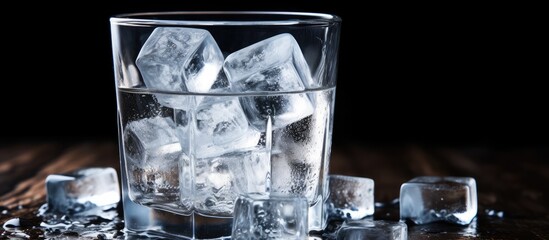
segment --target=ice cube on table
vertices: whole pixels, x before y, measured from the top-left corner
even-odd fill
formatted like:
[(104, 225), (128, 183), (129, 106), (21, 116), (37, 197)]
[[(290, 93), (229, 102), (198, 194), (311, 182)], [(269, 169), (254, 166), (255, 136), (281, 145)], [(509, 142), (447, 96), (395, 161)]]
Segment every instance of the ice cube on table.
[(86, 211), (98, 207), (103, 207), (115, 204), (120, 201), (120, 193), (117, 174), (113, 168), (86, 168), (66, 174), (57, 174), (49, 175), (46, 179), (46, 187), (48, 207), (48, 211), (71, 214)]
[(411, 219), (415, 224), (423, 224), (438, 221), (443, 221), (463, 225), (467, 225), (473, 220), (477, 213), (477, 196), (476, 183), (474, 178), (466, 177), (447, 177), (424, 176), (417, 177), (403, 184), (400, 191), (400, 219)]
[(346, 221), (337, 232), (337, 240), (356, 240), (360, 239), (395, 240), (407, 240), (407, 225), (402, 222), (392, 222), (380, 220), (375, 221), (367, 219), (359, 220)]
[(126, 158), (126, 167), (129, 185), (129, 194), (131, 199), (137, 203), (157, 208), (179, 212), (187, 213), (190, 202), (185, 204), (180, 201), (179, 177), (180, 167), (180, 160), (186, 157), (181, 153), (181, 146), (175, 132), (175, 124), (171, 118), (163, 117), (155, 117), (137, 120), (128, 123), (124, 130), (124, 147)]
[[(177, 127), (176, 132), (183, 146), (183, 152), (189, 154), (191, 147), (193, 148), (193, 155), (197, 158), (206, 158), (218, 156), (231, 152), (253, 147), (258, 144), (260, 137), (260, 132), (250, 127), (243, 111), (237, 97), (223, 96), (225, 97), (211, 96), (205, 96), (200, 104), (193, 110), (195, 115), (190, 111), (176, 110), (175, 119)], [(189, 127), (193, 127), (193, 131), (189, 131)], [(194, 140), (190, 147), (190, 139)]]
[[(201, 93), (208, 92), (216, 79), (223, 62), (223, 55), (212, 36), (208, 31), (200, 29), (176, 27), (158, 27), (151, 34), (144, 44), (137, 57), (136, 64), (140, 72), (146, 86), (150, 89), (179, 92), (194, 92)], [(190, 104), (184, 96), (172, 96), (160, 94), (156, 94), (157, 99), (162, 105), (178, 109), (188, 109)]]
[(233, 240), (273, 239), (296, 240), (302, 240), (307, 239), (307, 222), (308, 206), (307, 201), (304, 197), (269, 194), (249, 194), (238, 197), (235, 207), (232, 235)]
[(340, 219), (361, 219), (374, 213), (374, 180), (367, 178), (338, 175), (329, 175), (329, 184), (330, 194), (328, 200), (329, 215), (333, 218)]
[[(261, 41), (230, 54), (225, 61), (223, 67), (231, 84), (233, 91), (244, 92), (284, 92), (304, 91), (306, 87), (313, 87), (313, 81), (307, 64), (297, 42), (292, 35), (285, 33)], [(271, 116), (274, 129), (280, 128), (304, 118), (312, 114), (314, 109), (312, 104), (307, 95), (303, 93), (288, 94), (241, 97), (242, 106), (251, 124), (259, 130), (264, 131), (267, 118)]]

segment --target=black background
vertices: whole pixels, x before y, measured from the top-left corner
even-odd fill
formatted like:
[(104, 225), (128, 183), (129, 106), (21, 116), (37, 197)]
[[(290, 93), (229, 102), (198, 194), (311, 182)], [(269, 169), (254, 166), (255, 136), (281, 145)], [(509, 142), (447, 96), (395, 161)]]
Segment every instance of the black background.
[(511, 5), (446, 4), (442, 5), (395, 4), (357, 6), (349, 3), (304, 1), (261, 3), (250, 1), (228, 1), (219, 3), (207, 1), (121, 1), (100, 3), (75, 1), (68, 4), (19, 2), (4, 10), (2, 37), (1, 125), (0, 140), (4, 142), (32, 140), (73, 140), (116, 139), (116, 111), (109, 24), (109, 17), (115, 14), (132, 12), (174, 10), (276, 10), (325, 12), (341, 16), (343, 21), (334, 131), (334, 144), (361, 143), (378, 144), (493, 145), (501, 146), (545, 145), (549, 142), (548, 91), (543, 85), (547, 80), (547, 57), (537, 44), (543, 31), (532, 26), (538, 22), (537, 15), (524, 8)]

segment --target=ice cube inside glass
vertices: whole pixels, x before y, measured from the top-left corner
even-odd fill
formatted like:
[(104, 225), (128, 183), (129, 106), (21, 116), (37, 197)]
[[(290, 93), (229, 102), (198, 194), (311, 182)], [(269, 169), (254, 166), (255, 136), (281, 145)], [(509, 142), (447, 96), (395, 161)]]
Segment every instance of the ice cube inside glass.
[[(201, 93), (208, 92), (217, 78), (217, 75), (222, 66), (223, 60), (223, 56), (217, 44), (209, 32), (204, 29), (176, 27), (157, 27), (147, 39), (137, 57), (136, 64), (147, 88), (175, 92), (192, 92)], [(156, 96), (162, 105), (179, 109), (187, 109), (190, 105), (187, 98), (180, 96), (174, 96), (162, 94), (157, 94)]]
[[(233, 90), (240, 92), (297, 92), (302, 91), (313, 82), (310, 71), (299, 46), (292, 34), (279, 34), (246, 47), (229, 55), (225, 61), (224, 68), (228, 78), (232, 85)], [(266, 118), (271, 117), (273, 122), (273, 129), (281, 128), (312, 114), (314, 107), (306, 94), (279, 94), (268, 96), (264, 95), (245, 97), (240, 98), (244, 110), (251, 124), (260, 130), (265, 130)]]
[(477, 197), (476, 182), (474, 178), (468, 177), (451, 177), (424, 176), (417, 177), (403, 184), (400, 191), (400, 218), (410, 220), (417, 224), (423, 224), (438, 221), (444, 221), (461, 225), (467, 225), (473, 220), (477, 213)]
[(137, 203), (157, 208), (184, 213), (188, 213), (190, 209), (190, 203), (185, 203), (180, 201), (180, 169), (183, 159), (187, 157), (182, 155), (181, 146), (175, 132), (175, 124), (171, 118), (165, 117), (157, 116), (132, 121), (128, 123), (124, 131), (124, 147), (126, 159), (126, 168), (130, 189), (129, 196)]

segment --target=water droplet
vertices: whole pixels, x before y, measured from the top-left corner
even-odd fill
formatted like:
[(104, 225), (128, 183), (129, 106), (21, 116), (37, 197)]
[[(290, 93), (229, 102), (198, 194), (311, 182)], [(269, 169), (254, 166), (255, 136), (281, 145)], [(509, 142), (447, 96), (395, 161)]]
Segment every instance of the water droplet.
[(20, 219), (18, 218), (14, 218), (9, 220), (4, 223), (3, 228), (6, 230), (14, 230), (18, 228), (20, 228)]
[(503, 211), (499, 211), (492, 209), (485, 209), (485, 214), (488, 216), (492, 217), (496, 217), (503, 218), (504, 217), (504, 213)]
[(22, 232), (15, 232), (17, 233), (13, 233), (9, 236), (23, 239), (30, 239), (30, 236)]
[(37, 223), (31, 226), (35, 229), (40, 229), (43, 233), (45, 238), (62, 238), (67, 235), (71, 240), (75, 237), (104, 239), (108, 239), (114, 236), (123, 236), (123, 233), (119, 233), (124, 227), (123, 221), (118, 216), (117, 207), (115, 205), (102, 208), (97, 208), (70, 216), (66, 215), (59, 215), (46, 211), (39, 212), (38, 216), (39, 216), (42, 222)]
[(9, 209), (7, 207), (1, 206), (0, 207), (0, 211), (6, 211)]

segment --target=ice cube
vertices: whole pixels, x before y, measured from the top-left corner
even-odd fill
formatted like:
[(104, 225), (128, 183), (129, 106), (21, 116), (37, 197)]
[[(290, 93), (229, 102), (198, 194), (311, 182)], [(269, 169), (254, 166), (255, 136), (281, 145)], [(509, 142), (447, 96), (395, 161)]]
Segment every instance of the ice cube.
[(223, 69), (221, 69), (217, 75), (216, 79), (211, 87), (210, 92), (230, 92), (231, 90), (231, 86), (229, 81)]
[[(223, 61), (223, 56), (214, 39), (208, 31), (200, 29), (176, 27), (158, 27), (152, 33), (144, 44), (136, 60), (136, 64), (141, 73), (146, 86), (151, 89), (181, 92), (196, 92), (201, 93), (208, 92), (216, 79), (219, 71), (222, 67)], [(189, 109), (188, 99), (183, 96), (171, 96), (160, 94), (155, 94), (159, 102), (166, 106), (179, 109)]]
[(328, 201), (330, 216), (334, 218), (345, 219), (361, 219), (374, 213), (374, 180), (367, 178), (337, 175), (329, 175), (329, 181), (330, 195)]
[[(194, 111), (194, 115), (189, 111), (176, 110), (177, 135), (184, 146), (183, 152), (189, 154), (190, 148), (193, 147), (193, 155), (197, 158), (206, 158), (218, 156), (231, 152), (253, 147), (258, 144), (261, 133), (250, 127), (237, 97), (226, 96), (222, 97), (214, 96), (206, 96)], [(192, 146), (188, 146), (191, 138), (194, 141)], [(189, 131), (189, 127), (193, 127), (193, 131)]]
[(195, 168), (196, 175), (195, 182), (196, 186), (195, 191), (195, 208), (199, 213), (208, 215), (225, 216), (231, 216), (234, 208), (234, 203), (239, 195), (254, 192), (266, 192), (270, 169), (270, 163), (265, 151), (261, 149), (255, 149), (250, 151), (240, 152), (233, 152), (217, 157), (196, 159)]
[(236, 240), (267, 239), (302, 240), (307, 239), (307, 222), (308, 204), (305, 198), (294, 196), (287, 196), (271, 194), (250, 194), (239, 197), (235, 205), (235, 210), (232, 235), (232, 239)]
[(209, 138), (204, 141), (210, 141), (217, 146), (218, 146), (230, 143), (241, 137), (248, 129), (248, 123), (238, 101), (238, 98), (216, 97), (207, 97), (205, 103), (199, 106), (196, 112), (196, 128), (199, 133), (197, 141), (199, 142), (203, 141), (199, 138)]
[(473, 220), (477, 213), (477, 192), (475, 179), (468, 177), (446, 177), (424, 176), (417, 177), (405, 183), (401, 186), (400, 197), (400, 219), (409, 219), (418, 224), (422, 224), (437, 221), (443, 221), (463, 225), (467, 225)]
[(158, 117), (147, 118), (130, 122), (127, 125), (124, 132), (124, 143), (126, 156), (130, 158), (135, 162), (141, 165), (162, 165), (163, 161), (153, 161), (158, 157), (167, 153), (172, 153), (169, 155), (176, 155), (180, 151), (180, 147), (177, 147), (178, 143), (178, 139), (175, 134), (175, 125), (172, 119), (165, 117), (156, 116)]
[[(287, 92), (303, 91), (307, 87), (313, 87), (313, 82), (309, 68), (297, 43), (293, 36), (286, 33), (269, 38), (244, 48), (233, 53), (227, 57), (223, 67), (234, 91), (245, 92)], [(240, 98), (244, 110), (251, 124), (260, 130), (264, 131), (267, 118), (272, 117), (273, 129), (277, 129), (309, 116), (313, 113), (313, 106), (307, 95), (303, 93), (296, 93), (292, 94), (286, 94), (263, 96), (259, 95)]]
[(392, 222), (380, 220), (375, 221), (367, 219), (360, 220), (346, 221), (338, 231), (337, 234), (337, 240), (350, 240), (367, 239), (390, 240), (407, 240), (407, 225), (402, 222)]
[(124, 131), (124, 146), (126, 158), (126, 168), (130, 190), (129, 195), (134, 202), (166, 210), (186, 212), (189, 209), (181, 208), (179, 183), (180, 161), (184, 157), (181, 151), (181, 146), (175, 133), (175, 124), (171, 118), (161, 117), (154, 117), (133, 121), (128, 123)]
[(89, 210), (98, 207), (109, 206), (120, 202), (120, 193), (117, 174), (113, 168), (88, 168), (75, 171), (68, 174), (59, 174), (49, 175), (46, 179), (46, 186), (48, 207), (48, 211), (63, 213), (76, 213)]

